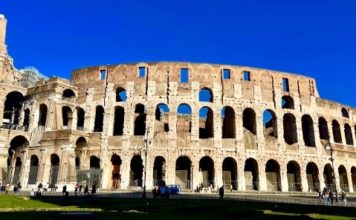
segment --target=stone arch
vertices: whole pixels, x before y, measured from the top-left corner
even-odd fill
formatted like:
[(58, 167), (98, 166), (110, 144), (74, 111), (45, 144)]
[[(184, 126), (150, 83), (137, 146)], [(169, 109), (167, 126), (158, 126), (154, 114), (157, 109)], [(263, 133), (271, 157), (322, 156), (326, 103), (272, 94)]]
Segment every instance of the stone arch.
[(69, 89), (65, 89), (62, 94), (62, 98), (75, 98), (76, 96), (73, 90)]
[(233, 108), (229, 106), (224, 106), (221, 113), (222, 119), (222, 138), (236, 138), (236, 129), (235, 112)]
[(255, 159), (251, 158), (248, 158), (245, 162), (244, 168), (245, 182), (246, 186), (246, 190), (259, 190), (259, 178), (258, 163)]
[(199, 138), (204, 139), (209, 138), (213, 138), (214, 136), (214, 121), (213, 112), (211, 108), (209, 107), (202, 107), (199, 112)]
[(127, 98), (127, 94), (125, 89), (121, 87), (118, 87), (116, 90), (116, 102), (126, 102)]
[(281, 179), (280, 170), (280, 166), (277, 161), (271, 159), (267, 161), (265, 168), (267, 185), (267, 190), (270, 191), (281, 191)]
[(351, 178), (352, 186), (355, 193), (356, 190), (356, 167), (354, 166), (352, 166), (351, 169)]
[(216, 185), (214, 183), (215, 170), (214, 167), (214, 163), (211, 157), (207, 156), (205, 156), (201, 158), (199, 162), (199, 171), (201, 172), (202, 182), (203, 187), (208, 187), (212, 185), (212, 186)]
[(8, 93), (5, 100), (4, 105), (3, 121), (2, 123), (9, 126), (9, 128), (20, 125), (19, 124), (20, 114), (22, 108), (22, 104), (25, 99), (22, 93), (21, 93), (17, 91), (13, 91), (9, 93)]
[(103, 131), (104, 115), (105, 112), (103, 107), (99, 105), (97, 107), (96, 105), (95, 117), (94, 128), (94, 132), (101, 132)]
[(41, 105), (40, 103), (39, 110), (39, 116), (38, 125), (40, 126), (44, 126), (46, 125), (47, 115), (48, 110), (47, 106), (43, 103)]
[(237, 164), (235, 159), (231, 157), (226, 157), (223, 161), (222, 167), (223, 177), (223, 184), (225, 189), (230, 190), (236, 190), (238, 189), (237, 174), (238, 173), (237, 168)]
[(341, 165), (338, 168), (339, 177), (340, 185), (341, 190), (348, 192), (349, 190), (348, 180), (347, 176), (347, 172), (345, 166)]
[(254, 110), (250, 108), (246, 108), (243, 112), (243, 126), (245, 131), (247, 131), (253, 135), (256, 135), (256, 114)]
[(145, 135), (146, 131), (146, 110), (144, 105), (142, 104), (136, 104), (135, 108), (135, 112), (134, 129), (134, 135), (138, 135), (141, 136)]
[(29, 127), (30, 123), (30, 111), (27, 107), (24, 111), (24, 115), (23, 126), (25, 129), (25, 131), (27, 131)]
[(134, 155), (131, 160), (130, 167), (130, 186), (138, 186), (142, 187), (143, 182), (142, 180), (143, 174), (143, 170), (144, 166), (143, 165), (143, 161), (141, 157), (141, 155)]
[(290, 96), (286, 96), (288, 95), (282, 97), (282, 108), (285, 109), (295, 109), (294, 101), (292, 97)]
[(286, 113), (283, 118), (284, 135), (284, 139), (286, 143), (290, 145), (294, 144), (298, 142), (297, 136), (296, 119), (294, 115), (290, 113)]
[(346, 142), (347, 145), (353, 145), (354, 143), (352, 134), (352, 130), (349, 124), (346, 123), (344, 126), (344, 130)]
[(342, 117), (349, 118), (349, 113), (347, 109), (346, 108), (342, 108), (341, 113)]
[(202, 102), (213, 102), (213, 93), (211, 89), (206, 87), (202, 88), (199, 92), (199, 101)]
[(114, 189), (118, 189), (120, 188), (121, 180), (121, 167), (122, 161), (119, 155), (115, 154), (113, 154), (111, 158), (112, 168), (112, 173), (111, 177), (112, 181), (112, 188)]
[(316, 146), (315, 143), (314, 128), (314, 124), (312, 119), (310, 115), (303, 115), (302, 118), (302, 122), (303, 138), (305, 145), (310, 147), (314, 147)]
[(160, 132), (169, 132), (169, 113), (170, 109), (169, 108), (166, 104), (162, 103), (161, 103), (156, 106), (155, 115), (155, 132), (159, 133)]
[(192, 167), (192, 163), (189, 157), (185, 156), (181, 156), (177, 158), (176, 163), (175, 171), (176, 173), (175, 180), (175, 184), (179, 185), (181, 189), (190, 189), (191, 187), (191, 177), (192, 173), (191, 171)]
[(124, 108), (120, 106), (116, 106), (115, 108), (114, 123), (113, 135), (116, 136), (121, 136), (123, 135), (124, 127), (125, 110)]
[(275, 112), (269, 109), (268, 109), (263, 112), (263, 119), (264, 131), (264, 135), (269, 137), (278, 138), (277, 120), (277, 118)]
[(289, 161), (287, 165), (287, 177), (288, 179), (289, 191), (302, 191), (302, 187), (301, 178), (300, 168), (299, 164), (295, 161)]
[(176, 128), (177, 134), (182, 135), (187, 135), (191, 132), (192, 120), (192, 112), (191, 108), (188, 104), (184, 103), (182, 104), (180, 104), (177, 109), (177, 119)]
[(342, 138), (340, 128), (340, 123), (339, 125), (338, 121), (334, 120), (332, 122), (332, 126), (334, 141), (336, 143), (342, 143)]
[(331, 165), (329, 163), (325, 165), (324, 168), (323, 174), (324, 176), (325, 185), (327, 189), (331, 189), (335, 190), (336, 189), (334, 181), (334, 173)]
[(320, 117), (319, 117), (318, 121), (319, 131), (319, 135), (321, 140), (329, 140), (330, 136), (329, 135), (328, 125), (326, 120), (324, 119), (326, 118)]
[(18, 135), (11, 139), (10, 144), (8, 151), (8, 160), (7, 158), (8, 172), (13, 162), (15, 154), (16, 151), (21, 148), (25, 148), (29, 146), (29, 142), (26, 137), (22, 136), (23, 135)]
[(100, 160), (99, 158), (95, 156), (91, 156), (90, 159), (90, 169), (100, 169)]
[(50, 188), (52, 188), (57, 184), (58, 180), (60, 164), (60, 159), (58, 155), (56, 154), (51, 154), (50, 159), (51, 164), (50, 173), (50, 177), (49, 184)]
[(28, 182), (29, 186), (31, 184), (35, 184), (37, 183), (37, 179), (39, 167), (39, 160), (37, 156), (38, 155), (31, 155), (30, 162), (30, 166)]
[(79, 107), (76, 108), (77, 112), (77, 126), (76, 124), (77, 130), (84, 130), (85, 114), (85, 110), (84, 112), (83, 108)]
[(15, 162), (15, 167), (11, 183), (14, 184), (14, 185), (19, 183), (19, 181), (22, 169), (22, 161), (20, 157), (16, 157)]
[(160, 156), (156, 156), (154, 161), (153, 174), (153, 185), (156, 186), (163, 186), (165, 185), (166, 175), (166, 162), (164, 157)]
[(318, 167), (317, 166), (314, 162), (309, 162), (306, 167), (306, 171), (308, 184), (308, 191), (318, 192), (320, 189), (319, 171)]
[(72, 121), (72, 112), (71, 108), (67, 106), (63, 106), (62, 109), (62, 124), (64, 128), (67, 128), (69, 125), (69, 129)]

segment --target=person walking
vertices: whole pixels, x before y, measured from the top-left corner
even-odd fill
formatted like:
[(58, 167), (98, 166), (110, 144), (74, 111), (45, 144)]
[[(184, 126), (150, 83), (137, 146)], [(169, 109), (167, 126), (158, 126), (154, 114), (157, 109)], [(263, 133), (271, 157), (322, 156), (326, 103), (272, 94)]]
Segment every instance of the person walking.
[(87, 184), (84, 189), (84, 195), (89, 196), (89, 188)]
[(66, 184), (65, 186), (64, 184), (62, 191), (63, 196), (66, 196), (67, 188)]
[(224, 195), (224, 188), (222, 185), (219, 189), (219, 193), (220, 199), (223, 199)]
[(334, 197), (333, 192), (331, 189), (329, 192), (329, 197), (331, 205), (333, 205), (334, 198), (333, 195)]
[(342, 191), (341, 195), (341, 199), (343, 202), (343, 206), (346, 206), (347, 204), (347, 200), (345, 191)]

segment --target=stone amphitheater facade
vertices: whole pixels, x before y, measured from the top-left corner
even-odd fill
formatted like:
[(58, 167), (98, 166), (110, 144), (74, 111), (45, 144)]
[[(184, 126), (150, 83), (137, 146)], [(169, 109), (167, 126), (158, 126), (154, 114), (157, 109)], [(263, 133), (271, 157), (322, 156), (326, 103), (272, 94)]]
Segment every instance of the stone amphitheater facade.
[[(163, 62), (97, 66), (74, 70), (70, 80), (55, 78), (40, 81), (32, 88), (23, 88), (7, 76), (15, 70), (8, 63), (4, 34), (0, 34), (2, 51), (0, 63), (2, 80), (0, 84), (0, 118), (3, 123), (0, 134), (0, 182), (15, 184), (20, 181), (24, 188), (35, 188), (40, 182), (47, 187), (81, 184), (95, 184), (104, 189), (127, 189), (145, 186), (149, 189), (161, 184), (179, 184), (181, 188), (193, 190), (200, 186), (215, 188), (222, 185), (234, 191), (316, 191), (327, 186), (353, 193), (356, 182), (356, 155), (355, 136), (356, 112), (354, 108), (320, 98), (313, 78), (282, 72), (241, 66), (180, 62)], [(6, 24), (3, 17), (0, 21), (1, 30), (5, 30)]]

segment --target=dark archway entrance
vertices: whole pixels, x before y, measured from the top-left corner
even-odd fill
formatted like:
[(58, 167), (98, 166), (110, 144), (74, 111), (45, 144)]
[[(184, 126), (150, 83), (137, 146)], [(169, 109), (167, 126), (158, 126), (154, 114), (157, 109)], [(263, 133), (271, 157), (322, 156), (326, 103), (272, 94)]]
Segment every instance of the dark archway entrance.
[(237, 165), (235, 159), (228, 157), (229, 158), (225, 158), (222, 165), (223, 175), (223, 184), (225, 189), (228, 190), (237, 190), (238, 185), (237, 178)]
[(309, 162), (307, 165), (306, 169), (308, 185), (308, 191), (311, 191), (318, 192), (320, 189), (321, 191), (320, 186), (319, 175), (319, 171), (316, 164), (312, 162)]
[(258, 164), (256, 160), (252, 158), (250, 158), (246, 160), (244, 168), (245, 182), (246, 186), (246, 190), (259, 190), (259, 179)]
[(52, 154), (50, 160), (51, 158), (51, 162), (50, 177), (49, 186), (50, 188), (54, 188), (55, 184), (57, 184), (59, 172), (60, 160), (57, 154)]
[(3, 124), (5, 125), (9, 125), (9, 129), (10, 128), (13, 126), (18, 126), (19, 122), (19, 119), (22, 106), (22, 102), (24, 101), (24, 98), (22, 94), (18, 92), (14, 91), (15, 92), (10, 92), (6, 97), (6, 99), (4, 105)]
[(191, 160), (186, 156), (181, 156), (177, 159), (176, 164), (176, 178), (175, 183), (181, 187), (183, 189), (187, 189), (191, 188)]
[(138, 186), (142, 187), (142, 183), (143, 183), (142, 179), (143, 175), (143, 161), (140, 155), (134, 155), (131, 161), (130, 168), (130, 186)]
[(325, 185), (327, 189), (331, 189), (334, 190), (336, 189), (334, 181), (334, 173), (331, 165), (330, 164), (326, 164), (324, 168), (323, 174), (324, 176)]
[(15, 168), (12, 180), (11, 182), (15, 185), (15, 184), (19, 183), (20, 176), (21, 174), (22, 166), (22, 162), (20, 157), (17, 157), (15, 161)]
[(341, 190), (348, 192), (349, 192), (349, 188), (346, 169), (343, 165), (340, 165), (338, 169), (339, 174), (340, 186)]
[(113, 154), (111, 158), (112, 168), (112, 188), (114, 189), (118, 189), (120, 188), (121, 178), (120, 170), (122, 162), (121, 158), (117, 154)]
[(166, 167), (166, 163), (165, 159), (161, 156), (157, 156), (155, 159), (154, 163), (153, 172), (153, 185), (156, 186), (163, 186), (165, 185)]
[(211, 186), (214, 187), (214, 163), (212, 159), (210, 157), (206, 156), (202, 158), (199, 163), (199, 171), (201, 172), (202, 180), (203, 187), (207, 187)]
[(267, 188), (268, 191), (281, 191), (281, 182), (280, 171), (280, 167), (277, 161), (273, 160), (269, 160), (266, 164), (266, 171), (265, 169), (266, 174)]
[(287, 165), (287, 175), (288, 181), (289, 191), (302, 191), (301, 177), (300, 174), (300, 168), (299, 164), (295, 161), (290, 161)]
[(30, 170), (29, 175), (28, 184), (36, 184), (37, 182), (37, 178), (39, 166), (39, 160), (37, 156), (36, 155), (32, 155), (30, 161)]

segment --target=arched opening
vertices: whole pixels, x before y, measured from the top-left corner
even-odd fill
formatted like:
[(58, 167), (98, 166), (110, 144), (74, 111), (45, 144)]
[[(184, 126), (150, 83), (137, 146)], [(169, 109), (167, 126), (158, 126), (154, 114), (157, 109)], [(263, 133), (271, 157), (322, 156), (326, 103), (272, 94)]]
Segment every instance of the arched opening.
[(62, 118), (63, 126), (64, 128), (68, 128), (69, 125), (69, 129), (70, 128), (72, 120), (72, 111), (70, 107), (66, 106), (62, 107)]
[(10, 92), (6, 97), (4, 105), (3, 122), (3, 124), (9, 126), (9, 128), (16, 127), (19, 123), (19, 119), (23, 101), (24, 101), (24, 97), (21, 93), (14, 91), (15, 92)]
[(346, 191), (344, 192), (349, 192), (349, 188), (348, 184), (347, 173), (346, 168), (342, 165), (341, 164), (338, 168), (339, 176), (340, 186), (341, 190)]
[(347, 145), (352, 145), (354, 144), (352, 135), (352, 131), (350, 125), (346, 123), (344, 126), (344, 130), (345, 134), (346, 142)]
[(134, 131), (134, 135), (138, 135), (142, 136), (145, 135), (146, 129), (146, 115), (145, 106), (141, 104), (137, 104), (135, 108), (135, 114)]
[(265, 170), (266, 174), (267, 188), (268, 191), (281, 191), (281, 182), (280, 171), (280, 167), (277, 161), (273, 160), (269, 160), (266, 164), (266, 168)]
[(328, 189), (334, 190), (336, 189), (335, 184), (333, 179), (334, 177), (334, 173), (331, 165), (330, 164), (326, 164), (324, 167), (323, 176), (324, 176), (325, 186)]
[(35, 184), (37, 183), (37, 179), (39, 166), (39, 160), (37, 156), (36, 155), (32, 155), (30, 159), (30, 166), (28, 182), (29, 186), (31, 184)]
[(294, 161), (290, 161), (287, 165), (287, 174), (289, 189), (289, 191), (302, 191), (301, 177), (300, 172), (300, 167), (298, 163)]
[(132, 159), (130, 165), (130, 186), (138, 186), (142, 187), (142, 182), (143, 168), (143, 160), (142, 160), (140, 155), (134, 155)]
[(79, 170), (81, 165), (80, 157), (77, 156), (75, 159), (75, 164), (76, 170)]
[(112, 188), (114, 189), (118, 189), (120, 188), (121, 178), (121, 173), (120, 173), (122, 161), (120, 157), (116, 154), (113, 154), (111, 158), (112, 168)]
[(87, 142), (85, 138), (83, 137), (79, 137), (76, 142), (76, 149), (82, 149), (83, 147), (87, 147)]
[(84, 130), (85, 114), (84, 110), (80, 107), (78, 107), (76, 108), (77, 112), (77, 130)]
[(342, 108), (341, 113), (342, 113), (342, 117), (349, 118), (349, 113), (347, 109), (346, 108)]
[(188, 136), (190, 135), (192, 123), (191, 121), (192, 111), (189, 105), (187, 104), (180, 104), (177, 109), (177, 114), (178, 112), (177, 119), (176, 127), (177, 133), (178, 135), (183, 137)]
[(155, 111), (155, 131), (156, 133), (165, 132), (169, 132), (169, 107), (165, 104), (158, 104)]
[(318, 121), (319, 127), (319, 131), (320, 139), (323, 140), (329, 140), (329, 133), (327, 121), (322, 117), (320, 117)]
[(237, 164), (235, 160), (231, 157), (226, 157), (228, 158), (225, 158), (222, 165), (223, 177), (223, 184), (225, 189), (228, 190), (237, 190), (238, 185), (237, 178)]
[(213, 102), (213, 94), (211, 90), (211, 89), (205, 87), (203, 88), (199, 91), (199, 101), (202, 102)]
[(356, 191), (356, 168), (354, 165), (351, 169), (351, 173), (352, 185), (354, 192)]
[(269, 137), (278, 138), (277, 120), (275, 113), (272, 110), (268, 109), (263, 112), (263, 119), (264, 131), (264, 135), (265, 137)]
[[(16, 170), (16, 169), (20, 171), (17, 172), (20, 172), (21, 171), (21, 167), (16, 167), (16, 164), (18, 164), (17, 157), (15, 160), (15, 152), (22, 148), (24, 148), (28, 147), (29, 143), (27, 139), (23, 136), (20, 135), (15, 137), (11, 140), (9, 149), (8, 149), (7, 168), (7, 172), (8, 176), (7, 176), (9, 183), (13, 171), (13, 167), (12, 167), (15, 161), (15, 172)], [(15, 177), (16, 171), (14, 174), (14, 176), (12, 176), (12, 180), (13, 179), (18, 177)], [(14, 183), (17, 184), (17, 182)]]
[(308, 185), (308, 191), (318, 192), (320, 189), (319, 172), (318, 168), (316, 164), (312, 162), (309, 162), (307, 165), (306, 170)]
[(124, 121), (125, 111), (123, 107), (118, 106), (116, 107), (115, 108), (114, 124), (113, 135), (115, 136), (119, 136), (123, 135), (124, 123)]
[(248, 108), (243, 111), (243, 122), (244, 132), (244, 134), (246, 130), (249, 134), (256, 135), (256, 115), (253, 109), (249, 108)]
[(312, 118), (308, 115), (304, 115), (302, 118), (302, 122), (303, 138), (304, 142), (306, 146), (315, 147), (315, 140), (314, 131), (313, 122)]
[(101, 106), (97, 106), (96, 108), (95, 119), (94, 128), (94, 132), (102, 132), (103, 130), (103, 126), (104, 114), (105, 112), (103, 107)]
[(222, 131), (222, 138), (236, 138), (235, 113), (234, 109), (233, 108), (229, 106), (224, 106), (226, 107), (223, 107), (221, 114), (223, 120)]
[(83, 148), (87, 147), (87, 142), (85, 138), (83, 137), (79, 137), (76, 142), (75, 152), (76, 156), (75, 160), (76, 168), (78, 171), (81, 167), (81, 159)]
[(340, 127), (339, 123), (335, 120), (332, 121), (332, 126), (334, 141), (336, 143), (342, 143), (342, 139), (341, 134)]
[(63, 92), (62, 97), (65, 98), (75, 98), (75, 92), (74, 94), (73, 90), (69, 89), (65, 89)]
[(283, 96), (282, 99), (282, 104), (281, 104), (283, 109), (293, 109), (295, 108), (294, 103), (294, 101), (292, 97), (288, 96)]
[(212, 138), (214, 137), (214, 130), (213, 111), (208, 107), (202, 107), (199, 112), (199, 138), (203, 139)]
[(288, 113), (284, 115), (283, 119), (284, 135), (284, 139), (286, 143), (290, 145), (294, 144), (298, 142), (297, 136), (296, 119), (294, 115), (289, 113)]
[(166, 185), (165, 181), (166, 171), (166, 163), (165, 159), (161, 156), (157, 156), (156, 158), (155, 156), (153, 171), (153, 185), (156, 186), (164, 186)]
[(126, 90), (120, 87), (116, 89), (116, 102), (126, 102), (127, 98)]
[(13, 176), (12, 181), (11, 181), (14, 185), (19, 183), (20, 176), (21, 174), (22, 166), (22, 162), (20, 157), (16, 157), (15, 164), (15, 168)]
[(91, 156), (90, 159), (90, 169), (100, 169), (100, 160), (99, 158), (95, 156)]
[(46, 125), (47, 113), (48, 110), (46, 105), (45, 104), (41, 104), (39, 108), (39, 118), (38, 125), (40, 126), (44, 126)]
[(212, 186), (213, 189), (214, 187), (214, 163), (213, 161), (210, 157), (206, 156), (205, 156), (200, 160), (199, 165), (199, 171), (201, 175), (201, 181), (202, 179), (201, 185), (202, 183), (203, 187), (207, 187)]
[(191, 160), (186, 156), (180, 156), (176, 161), (176, 167), (175, 169), (176, 173), (175, 184), (179, 185), (181, 189), (190, 189), (191, 187)]
[(258, 164), (256, 160), (252, 158), (250, 158), (245, 161), (244, 172), (246, 188), (246, 190), (259, 190), (259, 179)]
[(25, 109), (24, 114), (23, 126), (25, 129), (25, 131), (27, 131), (29, 127), (30, 117), (30, 111), (29, 109)]
[(57, 184), (59, 171), (60, 164), (60, 160), (57, 154), (51, 154), (50, 159), (51, 164), (50, 175), (49, 187), (52, 188)]

